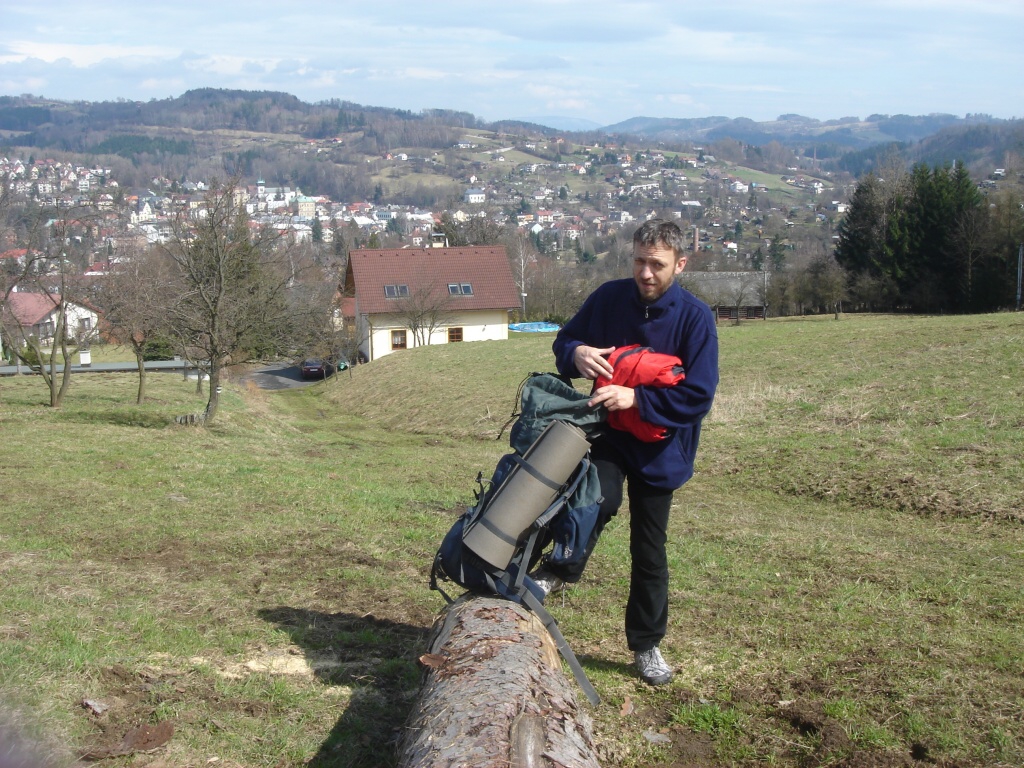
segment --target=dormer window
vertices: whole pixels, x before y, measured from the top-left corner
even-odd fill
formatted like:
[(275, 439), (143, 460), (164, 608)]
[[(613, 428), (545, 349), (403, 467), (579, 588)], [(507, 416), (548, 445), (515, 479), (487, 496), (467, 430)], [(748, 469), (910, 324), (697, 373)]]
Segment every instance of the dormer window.
[(472, 285), (469, 283), (450, 283), (448, 286), (449, 294), (453, 296), (460, 295), (464, 295), (469, 296), (473, 295)]

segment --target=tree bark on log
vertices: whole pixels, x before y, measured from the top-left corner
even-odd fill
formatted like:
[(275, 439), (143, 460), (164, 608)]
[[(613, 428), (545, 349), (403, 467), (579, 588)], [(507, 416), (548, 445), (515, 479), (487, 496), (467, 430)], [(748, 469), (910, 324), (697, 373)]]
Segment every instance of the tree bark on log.
[(590, 717), (578, 705), (571, 682), (564, 675), (556, 645), (540, 620), (524, 607), (500, 598), (466, 595), (452, 604), (436, 623), (428, 654), (420, 658), (429, 671), (411, 717), (399, 759), (401, 768), (598, 768)]

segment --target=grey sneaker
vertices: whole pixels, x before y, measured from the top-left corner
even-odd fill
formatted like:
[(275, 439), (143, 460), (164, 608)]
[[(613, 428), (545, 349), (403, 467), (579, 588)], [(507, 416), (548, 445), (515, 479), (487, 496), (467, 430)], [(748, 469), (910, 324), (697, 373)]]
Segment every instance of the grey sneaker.
[(635, 652), (635, 665), (642, 680), (651, 685), (656, 686), (668, 684), (673, 678), (673, 672), (662, 656), (658, 647), (654, 647), (650, 650)]
[(550, 594), (564, 589), (565, 583), (563, 579), (544, 569), (540, 569), (530, 576), (541, 591), (542, 591), (545, 598)]

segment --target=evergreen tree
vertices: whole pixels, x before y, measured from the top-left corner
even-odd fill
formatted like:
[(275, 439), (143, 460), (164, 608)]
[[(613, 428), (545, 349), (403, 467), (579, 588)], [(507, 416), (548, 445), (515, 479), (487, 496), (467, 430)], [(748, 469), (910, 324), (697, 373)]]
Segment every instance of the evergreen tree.
[(952, 274), (956, 276), (956, 309), (963, 311), (982, 311), (986, 308), (995, 308), (999, 306), (998, 292), (986, 287), (987, 281), (978, 279), (986, 272), (985, 265), (989, 252), (985, 247), (985, 231), (989, 226), (989, 209), (977, 187), (962, 163), (958, 163), (953, 170), (950, 180), (953, 205), (953, 225), (950, 240), (948, 258)]
[(785, 246), (782, 244), (780, 235), (776, 234), (772, 239), (769, 248), (769, 260), (772, 268), (775, 272), (779, 272), (784, 268), (786, 259), (785, 256)]
[(916, 165), (907, 176), (885, 184), (871, 173), (862, 179), (855, 190), (847, 215), (839, 227), (839, 238), (835, 253), (836, 259), (855, 279), (854, 284), (885, 286), (875, 295), (891, 294), (889, 289), (895, 287), (894, 303), (910, 307), (917, 311), (965, 311), (998, 307), (998, 289), (994, 289), (989, 280), (979, 278), (987, 274), (984, 245), (987, 215), (982, 196), (961, 163), (951, 166), (929, 168), (923, 164)]
[(761, 246), (758, 246), (752, 256), (752, 268), (756, 271), (763, 271), (765, 264), (765, 255)]
[(882, 262), (882, 250), (883, 238), (881, 225), (884, 219), (884, 202), (882, 186), (875, 174), (868, 174), (857, 185), (845, 216), (839, 225), (836, 258), (841, 266), (852, 273), (866, 273), (876, 276), (886, 274)]

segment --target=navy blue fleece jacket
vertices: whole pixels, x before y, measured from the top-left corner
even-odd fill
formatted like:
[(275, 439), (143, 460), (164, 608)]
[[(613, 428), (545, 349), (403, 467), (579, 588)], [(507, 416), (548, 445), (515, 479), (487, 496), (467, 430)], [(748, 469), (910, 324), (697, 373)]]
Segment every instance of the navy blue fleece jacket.
[(614, 431), (611, 441), (630, 470), (657, 488), (677, 489), (691, 477), (703, 418), (710, 410), (718, 381), (718, 340), (714, 317), (709, 307), (675, 283), (655, 302), (649, 305), (642, 302), (634, 281), (628, 278), (604, 283), (588, 297), (578, 312), (558, 333), (553, 345), (558, 370), (562, 375), (581, 378), (574, 362), (574, 350), (582, 344), (602, 348), (639, 344), (681, 358), (686, 378), (672, 387), (636, 387), (635, 394), (636, 405), (643, 420), (669, 428), (668, 436), (658, 443), (644, 443), (626, 432)]

